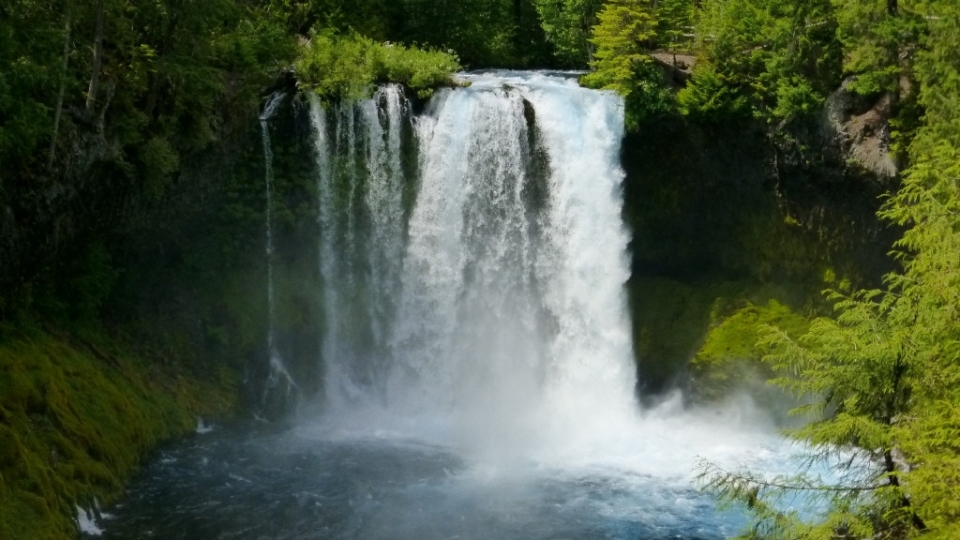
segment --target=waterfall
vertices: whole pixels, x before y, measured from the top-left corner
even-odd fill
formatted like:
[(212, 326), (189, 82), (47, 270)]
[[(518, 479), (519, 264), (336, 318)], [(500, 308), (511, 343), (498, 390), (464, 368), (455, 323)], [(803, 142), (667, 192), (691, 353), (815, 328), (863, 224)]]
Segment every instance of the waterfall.
[(267, 274), (268, 327), (267, 338), (267, 348), (269, 372), (264, 388), (260, 404), (262, 408), (266, 407), (275, 389), (279, 388), (279, 398), (284, 402), (283, 407), (287, 406), (296, 384), (286, 367), (276, 345), (275, 329), (276, 325), (276, 306), (274, 276), (273, 199), (273, 184), (274, 180), (273, 161), (273, 153), (268, 122), (274, 115), (285, 97), (283, 93), (277, 92), (269, 97), (260, 118), (265, 166), (265, 198), (266, 202), (265, 215)]
[(334, 126), (329, 125), (327, 112), (314, 95), (310, 102), (310, 117), (314, 132), (319, 210), (320, 246), (319, 269), (323, 286), (322, 296), (324, 327), (321, 355), (325, 360), (325, 393), (331, 401), (349, 403), (368, 396), (371, 390), (384, 382), (380, 375), (389, 359), (388, 338), (393, 321), (399, 286), (404, 237), (403, 196), (406, 180), (403, 173), (401, 136), (408, 119), (410, 105), (399, 86), (389, 85), (378, 89), (370, 99), (336, 105), (332, 115)]
[[(381, 86), (368, 99), (330, 105), (310, 95), (308, 117), (295, 114), (285, 127), (313, 132), (305, 147), (314, 154), (304, 161), (285, 159), (274, 164), (268, 122), (284, 98), (271, 96), (261, 119), (266, 170), (270, 374), (259, 412), (269, 416), (322, 381), (318, 409), (300, 409), (296, 424), (281, 430), (217, 429), (164, 450), (138, 480), (103, 531), (78, 507), (77, 523), (86, 533), (129, 539), (148, 529), (163, 538), (182, 538), (185, 531), (210, 530), (228, 538), (460, 539), (644, 538), (729, 539), (746, 523), (738, 511), (717, 510), (714, 499), (691, 486), (697, 460), (706, 458), (725, 470), (754, 469), (766, 479), (793, 473), (798, 449), (783, 441), (751, 404), (685, 408), (679, 394), (641, 412), (634, 395), (636, 378), (625, 301), (627, 235), (620, 218), (622, 172), (619, 165), (624, 103), (614, 94), (580, 88), (571, 75), (501, 72), (465, 76), (471, 87), (441, 90), (426, 103), (408, 101), (399, 86)], [(301, 206), (316, 188), (318, 243), (311, 245), (314, 228), (274, 228), (271, 204), (282, 187), (283, 199)], [(300, 387), (288, 376), (284, 361), (312, 362), (316, 351), (322, 359), (322, 380), (310, 382), (303, 364), (293, 364)], [(783, 510), (817, 511), (802, 496)], [(274, 242), (282, 237), (285, 257), (275, 257)], [(315, 323), (316, 333), (296, 332)]]
[[(618, 423), (634, 414), (635, 372), (623, 285), (628, 278), (627, 235), (620, 217), (622, 172), (619, 165), (624, 105), (615, 94), (582, 89), (569, 77), (508, 73), (469, 75), (471, 88), (440, 90), (417, 117), (396, 86), (383, 87), (370, 99), (337, 107), (332, 131), (320, 104), (314, 99), (311, 113), (316, 134), (321, 220), (321, 269), (326, 319), (323, 350), (328, 404), (340, 414), (349, 409), (380, 407), (399, 415), (453, 414), (458, 425), (482, 438), (515, 438), (553, 428), (558, 435), (590, 425)], [(404, 148), (417, 148), (416, 174), (404, 174)], [(412, 210), (404, 209), (404, 190), (415, 191)]]

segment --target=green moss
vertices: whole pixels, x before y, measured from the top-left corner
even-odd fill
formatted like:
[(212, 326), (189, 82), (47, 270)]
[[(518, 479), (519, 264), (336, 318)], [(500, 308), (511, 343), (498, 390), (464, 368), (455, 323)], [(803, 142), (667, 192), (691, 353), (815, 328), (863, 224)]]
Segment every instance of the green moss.
[(763, 397), (762, 384), (773, 375), (769, 369), (761, 360), (765, 352), (757, 343), (761, 329), (766, 326), (776, 326), (795, 338), (805, 334), (809, 326), (809, 320), (775, 299), (759, 304), (748, 301), (726, 302), (719, 300), (714, 303), (710, 327), (702, 344), (690, 364), (693, 390), (698, 398), (704, 400), (717, 399), (737, 390), (745, 390)]
[[(803, 312), (813, 309), (805, 287), (794, 284), (764, 284), (746, 280), (703, 279), (684, 281), (662, 277), (635, 276), (628, 284), (635, 346), (641, 381), (645, 390), (656, 392), (679, 382), (688, 371), (697, 378), (706, 358), (725, 357), (718, 353), (704, 356), (704, 346), (712, 350), (734, 345), (734, 335), (741, 336), (739, 342), (753, 344), (756, 340), (756, 332), (751, 329), (741, 333), (738, 323), (745, 322), (746, 312), (726, 323), (728, 318), (751, 306), (760, 313), (757, 317), (760, 321), (775, 322), (782, 309), (792, 313), (786, 306), (804, 306)], [(694, 394), (703, 389), (694, 384)], [(769, 308), (771, 301), (775, 302), (778, 308)], [(735, 349), (742, 350), (747, 346), (736, 345)], [(755, 357), (752, 353), (744, 356)]]
[(643, 392), (657, 392), (672, 384), (695, 352), (709, 325), (708, 309), (709, 301), (702, 287), (670, 279), (654, 277), (648, 278), (636, 277), (629, 282), (629, 296), (631, 307), (635, 351), (639, 368), (639, 377)]
[(237, 394), (235, 379), (225, 372), (208, 381), (188, 380), (179, 374), (160, 371), (147, 362), (120, 354), (104, 352), (108, 347), (85, 342), (75, 343), (75, 338), (36, 332), (30, 335), (6, 336), (0, 347), (0, 525), (0, 539), (63, 539), (76, 538), (75, 505), (89, 505), (94, 497), (105, 503), (119, 495), (125, 481), (147, 453), (161, 441), (190, 432), (198, 415), (223, 414), (229, 411)]

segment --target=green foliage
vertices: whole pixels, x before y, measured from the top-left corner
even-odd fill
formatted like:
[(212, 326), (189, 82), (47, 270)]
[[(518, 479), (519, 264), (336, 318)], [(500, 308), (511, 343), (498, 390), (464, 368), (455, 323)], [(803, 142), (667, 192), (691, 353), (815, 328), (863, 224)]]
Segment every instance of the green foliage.
[(370, 40), (355, 34), (340, 38), (331, 32), (324, 32), (313, 35), (308, 45), (304, 46), (301, 56), (294, 66), (301, 84), (324, 96), (357, 99), (367, 94), (375, 80), (375, 74), (368, 60), (369, 51), (377, 45)]
[(925, 23), (921, 15), (913, 9), (912, 2), (890, 2), (886, 0), (834, 0), (839, 26), (839, 36), (845, 48), (844, 71), (856, 76), (850, 86), (853, 91), (868, 95), (885, 92), (900, 93), (901, 78), (911, 76), (914, 55), (920, 38), (925, 31)]
[[(809, 444), (818, 457), (837, 460), (842, 449), (860, 458), (843, 462), (842, 471), (858, 465), (858, 474), (841, 478), (840, 483), (808, 487), (804, 476), (773, 481), (708, 469), (704, 480), (726, 497), (749, 504), (756, 516), (751, 538), (832, 538), (847, 534), (854, 538), (955, 538), (960, 531), (960, 487), (956, 472), (960, 457), (960, 415), (960, 268), (960, 122), (960, 60), (955, 53), (960, 37), (960, 5), (950, 1), (933, 0), (912, 5), (927, 24), (915, 60), (913, 75), (919, 85), (919, 102), (925, 110), (924, 123), (910, 147), (911, 166), (905, 171), (902, 188), (888, 200), (880, 215), (906, 229), (897, 247), (903, 271), (887, 275), (885, 290), (859, 291), (849, 296), (830, 292), (838, 317), (815, 321), (806, 335), (796, 340), (777, 329), (771, 329), (761, 344), (777, 348), (768, 358), (783, 375), (776, 383), (797, 393), (818, 397), (818, 403), (799, 412), (811, 415), (812, 422), (792, 435)], [(818, 524), (803, 523), (774, 504), (778, 495), (811, 489), (814, 500), (827, 504)], [(898, 48), (915, 46), (898, 42)]]
[(534, 0), (547, 39), (554, 47), (556, 56), (562, 63), (573, 66), (582, 66), (592, 59), (591, 31), (598, 23), (598, 15), (603, 4), (603, 0)]
[(596, 52), (590, 64), (592, 71), (581, 78), (581, 84), (593, 88), (613, 90), (624, 96), (626, 104), (626, 124), (629, 129), (636, 129), (640, 123), (651, 118), (669, 115), (674, 109), (674, 100), (667, 87), (663, 71), (654, 64), (647, 51), (651, 49), (656, 38), (657, 20), (651, 3), (645, 0), (617, 0), (605, 4), (598, 17), (599, 21), (594, 28), (590, 42), (596, 46)]
[(390, 32), (384, 39), (452, 52), (471, 68), (494, 67), (520, 67), (543, 66), (550, 62), (549, 53), (534, 5), (536, 0), (491, 0), (464, 2), (452, 2), (445, 0), (393, 0), (384, 7)]
[(60, 14), (62, 7), (52, 2), (40, 2), (29, 0), (13, 0), (0, 9), (0, 163), (4, 164), (3, 176), (13, 173), (12, 165), (28, 158), (30, 153), (47, 137), (52, 127), (52, 111), (59, 80), (59, 62), (63, 47), (64, 18)]
[(757, 342), (763, 328), (774, 325), (782, 329), (788, 336), (797, 337), (807, 332), (809, 321), (775, 299), (771, 299), (765, 304), (757, 305), (751, 302), (730, 312), (719, 300), (714, 303), (711, 315), (711, 326), (702, 345), (693, 358), (690, 365), (693, 375), (693, 382), (697, 395), (706, 399), (717, 399), (737, 389), (747, 390), (749, 385), (755, 381), (768, 379), (772, 373), (760, 362), (767, 350)]
[(706, 121), (727, 118), (734, 116), (746, 115), (749, 111), (749, 102), (748, 97), (744, 95), (733, 85), (728, 84), (725, 76), (709, 65), (696, 69), (696, 81), (679, 91), (677, 95), (678, 109), (685, 115), (700, 121)]
[(332, 28), (341, 31), (352, 30), (379, 41), (389, 39), (388, 32), (394, 12), (402, 2), (383, 0), (273, 0), (277, 10), (286, 15), (292, 30), (301, 34), (307, 34), (312, 27)]
[(615, 90), (626, 97), (633, 89), (633, 83), (640, 64), (652, 62), (650, 58), (645, 52), (656, 35), (656, 22), (649, 3), (644, 0), (615, 0), (604, 5), (598, 17), (599, 22), (593, 31), (593, 35), (590, 41), (598, 48), (590, 67), (594, 70), (581, 79), (584, 84), (591, 87)]
[[(183, 157), (209, 146), (231, 122), (222, 115), (225, 108), (237, 103), (253, 104), (261, 86), (269, 82), (294, 55), (294, 40), (284, 29), (285, 22), (262, 3), (237, 0), (215, 0), (204, 2), (163, 1), (144, 3), (116, 0), (83, 3), (70, 0), (19, 0), (4, 6), (0, 23), (0, 158), (6, 163), (33, 163), (42, 149), (86, 150), (65, 137), (76, 137), (77, 131), (90, 130), (111, 143), (101, 160), (112, 161), (131, 176), (164, 177), (175, 171)], [(61, 126), (73, 126), (68, 130), (53, 131), (56, 110), (62, 110)], [(101, 51), (95, 63), (93, 51)]]
[(705, 0), (702, 5), (697, 24), (697, 44), (702, 56), (690, 85), (681, 91), (678, 97), (683, 112), (703, 118), (722, 119), (724, 115), (739, 115), (748, 112), (771, 123), (811, 115), (822, 104), (824, 97), (840, 83), (841, 48), (836, 36), (837, 23), (830, 0)]
[(376, 43), (357, 34), (338, 35), (331, 31), (315, 33), (309, 43), (303, 46), (301, 58), (295, 64), (300, 84), (314, 91), (326, 99), (358, 99), (367, 95), (375, 84), (390, 82), (401, 83), (415, 90), (423, 97), (429, 96), (436, 87), (452, 84), (452, 74), (461, 69), (455, 56), (448, 53), (410, 48), (401, 45)]
[(187, 380), (174, 373), (164, 373), (128, 356), (113, 344), (36, 332), (28, 333), (6, 329), (0, 349), (0, 536), (6, 539), (34, 539), (68, 540), (76, 537), (75, 506), (91, 507), (94, 497), (104, 504), (122, 494), (122, 481), (129, 477), (148, 451), (159, 442), (191, 431), (197, 414), (220, 414), (232, 407), (236, 382), (228, 378), (201, 382)]
[[(801, 312), (806, 313), (809, 293), (808, 288), (795, 282), (761, 284), (753, 280), (732, 281), (717, 273), (702, 275), (693, 280), (683, 281), (661, 277), (634, 275), (628, 283), (633, 340), (642, 383), (646, 392), (658, 392), (687, 376), (691, 401), (708, 404), (726, 398), (737, 392), (745, 392), (779, 415), (789, 401), (780, 390), (764, 386), (771, 370), (760, 361), (765, 351), (755, 346), (761, 330), (766, 324), (782, 324), (790, 328), (791, 334), (802, 335), (810, 322)], [(787, 306), (804, 305), (803, 312)]]
[(630, 91), (625, 97), (625, 125), (628, 130), (637, 130), (640, 126), (655, 120), (667, 118), (675, 115), (677, 108), (676, 100), (668, 85), (665, 72), (661, 67), (651, 62), (641, 62), (635, 66), (634, 77), (629, 83)]
[[(897, 310), (895, 298), (880, 291), (865, 291), (852, 296), (830, 293), (838, 313), (837, 319), (818, 319), (811, 324), (807, 334), (795, 339), (782, 328), (769, 327), (758, 345), (771, 351), (765, 358), (782, 376), (774, 382), (801, 398), (817, 397), (817, 401), (794, 412), (812, 420), (790, 434), (809, 445), (813, 454), (808, 464), (830, 464), (841, 480), (839, 484), (829, 484), (810, 474), (764, 479), (745, 473), (730, 473), (705, 467), (706, 484), (727, 499), (747, 503), (755, 517), (749, 538), (785, 539), (790, 538), (827, 539), (846, 534), (856, 537), (900, 538), (922, 528), (923, 523), (909, 504), (903, 481), (906, 473), (897, 466), (896, 455), (905, 417), (912, 411), (912, 382), (916, 368), (907, 354), (914, 329), (892, 325), (890, 315)], [(799, 519), (797, 511), (784, 511), (779, 501), (798, 492), (807, 493), (822, 508), (817, 521), (809, 523)]]
[(656, 3), (657, 31), (658, 36), (657, 43), (658, 47), (663, 47), (671, 51), (686, 50), (692, 45), (695, 15), (695, 2), (691, 0), (660, 0)]

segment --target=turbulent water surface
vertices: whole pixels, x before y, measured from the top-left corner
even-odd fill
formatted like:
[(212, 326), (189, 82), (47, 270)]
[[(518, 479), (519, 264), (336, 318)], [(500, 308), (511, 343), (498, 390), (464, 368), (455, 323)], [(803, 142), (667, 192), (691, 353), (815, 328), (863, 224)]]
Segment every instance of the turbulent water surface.
[[(712, 540), (733, 536), (744, 523), (739, 512), (719, 512), (711, 498), (696, 491), (689, 481), (696, 454), (732, 466), (737, 464), (770, 470), (782, 465), (785, 451), (778, 439), (746, 428), (737, 417), (663, 411), (639, 421), (635, 431), (591, 448), (569, 448), (520, 459), (494, 459), (434, 441), (422, 430), (416, 438), (383, 429), (355, 431), (337, 425), (307, 424), (275, 434), (246, 429), (218, 429), (161, 452), (134, 483), (126, 499), (99, 523), (107, 539), (160, 538), (167, 540), (252, 539), (657, 539)], [(442, 433), (445, 427), (424, 422), (418, 428)], [(718, 424), (738, 426), (730, 429), (717, 429)]]
[(470, 88), (440, 91), (418, 115), (399, 87), (383, 86), (371, 99), (325, 109), (315, 100), (308, 110), (314, 138), (319, 217), (319, 300), (323, 306), (322, 334), (323, 398), (315, 408), (303, 407), (294, 426), (284, 430), (220, 429), (166, 450), (132, 487), (126, 500), (98, 525), (106, 538), (341, 538), (345, 539), (568, 538), (721, 539), (736, 533), (743, 519), (737, 512), (722, 512), (690, 483), (699, 456), (729, 468), (744, 466), (770, 472), (786, 467), (790, 450), (748, 403), (732, 403), (713, 411), (684, 411), (675, 396), (653, 410), (640, 411), (635, 399), (636, 375), (623, 284), (628, 279), (627, 234), (620, 219), (622, 173), (619, 163), (624, 108), (617, 95), (578, 88), (574, 78), (560, 74), (501, 72), (468, 75)]

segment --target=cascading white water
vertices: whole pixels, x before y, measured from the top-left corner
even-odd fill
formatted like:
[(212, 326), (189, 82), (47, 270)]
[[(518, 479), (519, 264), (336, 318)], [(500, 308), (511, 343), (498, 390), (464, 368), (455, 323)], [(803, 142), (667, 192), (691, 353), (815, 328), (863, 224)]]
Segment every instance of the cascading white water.
[(616, 94), (580, 88), (572, 76), (506, 72), (465, 76), (472, 86), (439, 91), (418, 116), (396, 87), (383, 87), (369, 100), (338, 107), (332, 126), (317, 100), (312, 106), (320, 174), (321, 260), (325, 320), (322, 355), (325, 368), (326, 411), (321, 420), (325, 430), (409, 437), (455, 447), (485, 463), (604, 464), (610, 467), (688, 480), (697, 455), (736, 460), (769, 441), (769, 425), (747, 405), (683, 414), (673, 405), (642, 412), (635, 397), (636, 374), (623, 285), (628, 278), (627, 235), (620, 215), (622, 202), (619, 152), (623, 129), (623, 103)]
[(384, 381), (378, 375), (388, 358), (387, 340), (392, 323), (399, 283), (404, 234), (403, 205), (404, 180), (401, 159), (401, 135), (409, 105), (399, 86), (389, 85), (379, 89), (371, 99), (336, 105), (332, 138), (326, 112), (315, 96), (311, 98), (311, 121), (314, 129), (318, 175), (320, 243), (320, 272), (323, 284), (324, 329), (321, 355), (325, 360), (325, 394), (331, 402), (345, 404), (362, 399)]
[(394, 350), (391, 404), (426, 411), (438, 408), (455, 411), (457, 425), (471, 446), (488, 446), (496, 451), (521, 452), (552, 427), (557, 438), (584, 428), (584, 415), (625, 418), (633, 413), (634, 374), (622, 288), (629, 274), (625, 254), (627, 239), (620, 217), (620, 185), (619, 148), (622, 131), (622, 103), (616, 95), (580, 89), (573, 80), (541, 76), (473, 76), (471, 88), (438, 95), (421, 127), (422, 176), (416, 206), (412, 215), (404, 269), (403, 302)]
[(404, 182), (401, 160), (401, 135), (404, 108), (408, 105), (399, 86), (391, 85), (381, 88), (373, 98), (360, 104), (361, 112), (367, 131), (367, 151), (366, 160), (367, 180), (364, 201), (370, 224), (366, 248), (369, 295), (368, 313), (370, 318), (373, 342), (378, 345), (380, 355), (387, 353), (383, 348), (394, 312), (394, 305), (398, 291), (403, 249), (403, 211), (402, 202)]
[[(450, 414), (466, 439), (526, 439), (528, 434), (551, 427), (559, 433), (582, 429), (586, 413), (622, 422), (634, 416), (634, 371), (623, 290), (628, 275), (627, 236), (621, 221), (619, 149), (623, 120), (622, 100), (614, 94), (581, 89), (572, 78), (525, 74), (507, 76), (471, 75), (471, 88), (440, 91), (420, 117), (408, 118), (409, 106), (398, 87), (382, 87), (371, 99), (338, 106), (332, 146), (324, 110), (316, 99), (312, 105), (319, 169), (322, 277), (326, 321), (323, 351), (328, 402), (338, 411), (383, 404), (396, 415)], [(417, 178), (404, 178), (401, 139), (405, 122), (412, 122), (419, 150)], [(416, 186), (415, 203), (405, 225), (404, 186)]]
[(265, 165), (265, 215), (267, 274), (268, 323), (267, 344), (269, 371), (261, 400), (262, 407), (273, 390), (279, 387), (284, 400), (289, 400), (291, 392), (296, 388), (296, 384), (286, 367), (276, 346), (275, 319), (274, 252), (273, 223), (273, 154), (268, 121), (273, 117), (283, 100), (285, 94), (278, 92), (269, 97), (260, 118)]

